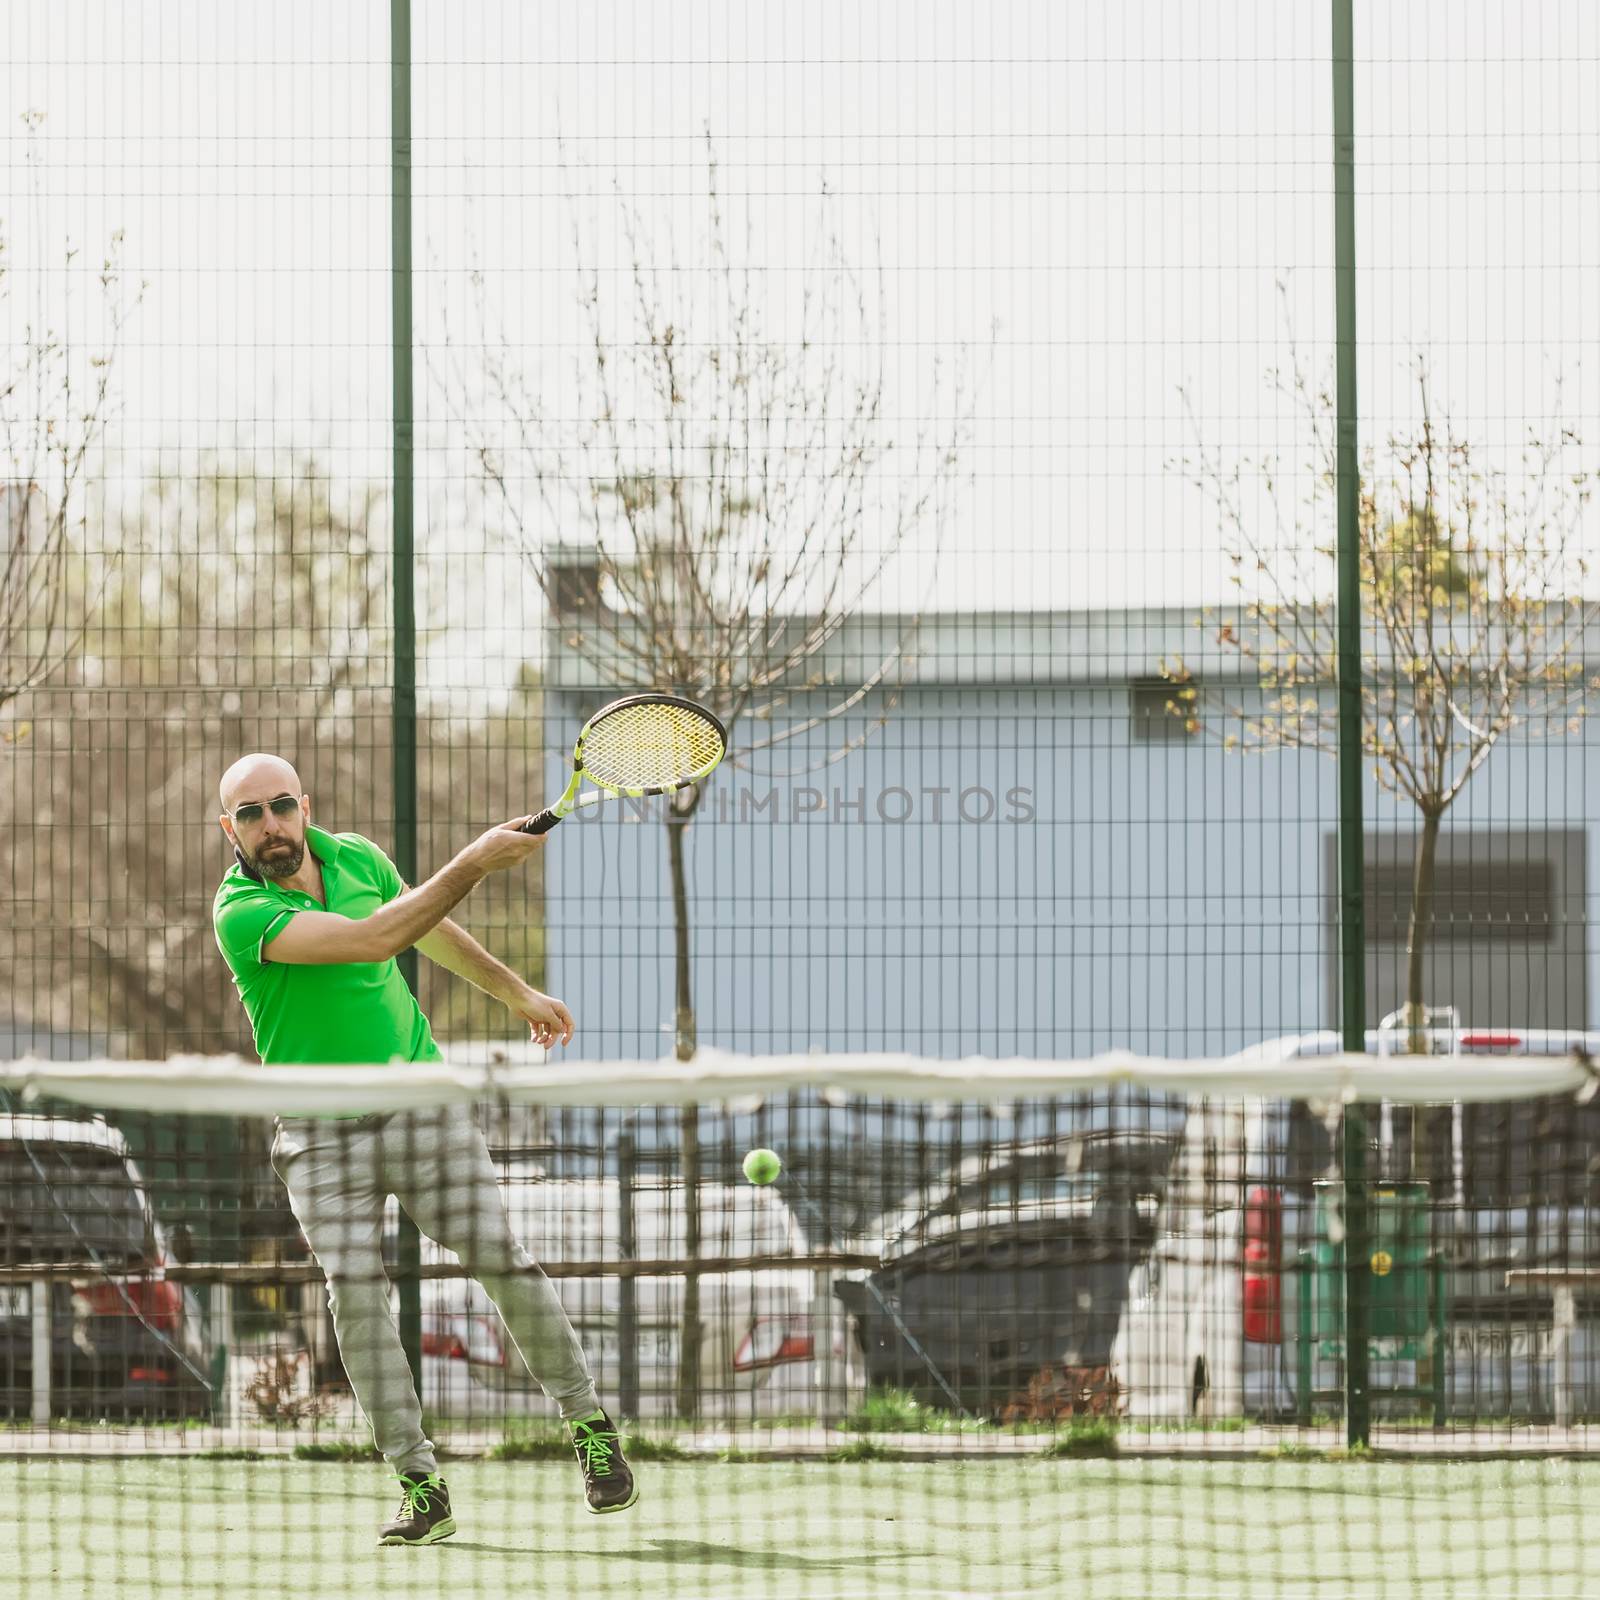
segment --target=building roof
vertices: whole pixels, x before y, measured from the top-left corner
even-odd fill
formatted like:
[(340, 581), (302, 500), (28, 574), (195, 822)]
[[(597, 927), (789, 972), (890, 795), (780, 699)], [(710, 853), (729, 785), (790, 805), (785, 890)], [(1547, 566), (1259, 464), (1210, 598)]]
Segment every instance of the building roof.
[[(807, 653), (797, 680), (821, 676), (821, 687), (853, 687), (874, 679), (900, 654), (884, 681), (908, 687), (1014, 687), (1111, 685), (1160, 676), (1163, 666), (1180, 662), (1209, 681), (1255, 682), (1259, 672), (1229, 639), (1262, 629), (1237, 606), (1096, 610), (858, 615), (844, 622), (832, 636)], [(602, 647), (604, 635), (582, 618), (551, 627), (546, 687), (578, 691), (633, 683), (626, 674), (607, 675)], [(1581, 664), (1590, 677), (1600, 666), (1600, 607), (1549, 606), (1545, 647)], [(809, 619), (798, 616), (763, 643), (767, 659), (778, 659), (804, 639)], [(1332, 616), (1325, 609), (1317, 618), (1319, 637), (1331, 644)], [(1364, 652), (1376, 652), (1378, 643), (1369, 625), (1364, 631)], [(720, 641), (707, 641), (703, 648), (690, 641), (697, 654), (720, 648)]]

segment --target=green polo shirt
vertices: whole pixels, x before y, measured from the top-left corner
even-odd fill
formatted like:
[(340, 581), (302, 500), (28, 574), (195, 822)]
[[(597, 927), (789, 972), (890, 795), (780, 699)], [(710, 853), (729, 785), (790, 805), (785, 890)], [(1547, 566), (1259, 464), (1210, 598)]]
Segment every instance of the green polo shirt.
[(392, 959), (379, 963), (307, 964), (274, 963), (263, 957), (263, 948), (301, 910), (325, 911), (360, 921), (403, 892), (404, 884), (394, 864), (377, 845), (353, 832), (335, 835), (308, 826), (306, 844), (321, 865), (326, 905), (306, 893), (249, 877), (237, 863), (229, 869), (216, 893), (213, 908), (214, 933), (251, 1023), (258, 1052), (264, 1063), (374, 1063), (442, 1060), (425, 1016)]

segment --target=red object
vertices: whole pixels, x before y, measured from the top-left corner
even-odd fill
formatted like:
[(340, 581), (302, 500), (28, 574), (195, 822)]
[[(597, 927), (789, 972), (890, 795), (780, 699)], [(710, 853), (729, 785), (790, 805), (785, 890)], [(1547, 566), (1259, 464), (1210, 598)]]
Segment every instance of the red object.
[(1245, 1341), (1278, 1344), (1282, 1338), (1281, 1297), (1281, 1195), (1275, 1190), (1259, 1186), (1248, 1191), (1244, 1217), (1243, 1325)]
[(443, 1357), (451, 1359), (467, 1359), (467, 1351), (458, 1336), (453, 1333), (423, 1332), (421, 1343), (421, 1353), (428, 1356)]
[(165, 1369), (157, 1368), (133, 1367), (129, 1369), (128, 1376), (131, 1381), (142, 1381), (162, 1383), (170, 1383), (173, 1375)]
[(181, 1287), (165, 1279), (144, 1278), (73, 1286), (74, 1296), (83, 1300), (89, 1315), (128, 1317), (138, 1314), (156, 1330), (169, 1333), (176, 1332), (182, 1320), (183, 1303)]
[(1500, 1033), (1464, 1033), (1459, 1040), (1462, 1048), (1490, 1049), (1505, 1049), (1518, 1047), (1523, 1042), (1519, 1035)]
[(732, 1361), (735, 1371), (747, 1371), (770, 1367), (792, 1361), (810, 1360), (814, 1358), (814, 1343), (808, 1320), (804, 1317), (797, 1316), (792, 1318), (776, 1317), (757, 1318), (743, 1339)]
[(1280, 1282), (1277, 1274), (1246, 1277), (1244, 1281), (1244, 1337), (1247, 1342), (1279, 1344), (1282, 1336)]

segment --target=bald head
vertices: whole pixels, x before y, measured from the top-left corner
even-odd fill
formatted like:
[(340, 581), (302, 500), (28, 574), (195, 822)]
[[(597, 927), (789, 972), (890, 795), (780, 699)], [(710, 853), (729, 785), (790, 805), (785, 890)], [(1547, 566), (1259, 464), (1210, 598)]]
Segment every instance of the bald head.
[(286, 793), (298, 796), (302, 791), (298, 774), (292, 765), (281, 757), (265, 753), (252, 753), (242, 757), (230, 766), (219, 781), (219, 797), (224, 810), (231, 812), (240, 804), (252, 801), (266, 801), (277, 795)]
[(266, 753), (251, 753), (234, 762), (221, 777), (218, 790), (224, 813), (217, 819), (247, 872), (279, 880), (294, 878), (305, 859), (306, 829), (310, 816), (310, 804), (295, 768), (281, 757)]

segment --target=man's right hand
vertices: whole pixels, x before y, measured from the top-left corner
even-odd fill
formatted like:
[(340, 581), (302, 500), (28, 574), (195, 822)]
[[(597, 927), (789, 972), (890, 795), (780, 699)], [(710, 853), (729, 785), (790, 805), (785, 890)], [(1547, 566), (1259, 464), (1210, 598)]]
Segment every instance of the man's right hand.
[(528, 820), (528, 816), (519, 816), (485, 832), (469, 848), (472, 858), (486, 873), (521, 865), (544, 846), (546, 836), (529, 834), (521, 831), (521, 825)]

